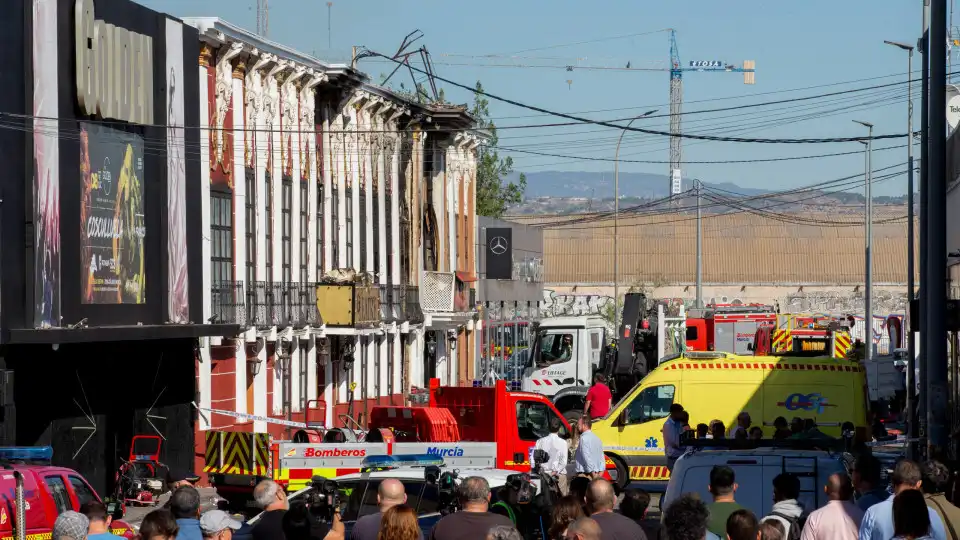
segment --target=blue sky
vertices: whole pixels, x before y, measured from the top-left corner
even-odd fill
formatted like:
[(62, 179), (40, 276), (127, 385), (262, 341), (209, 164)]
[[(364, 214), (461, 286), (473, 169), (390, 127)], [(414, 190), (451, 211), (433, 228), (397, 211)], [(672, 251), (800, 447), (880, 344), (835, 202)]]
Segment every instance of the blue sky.
[[(479, 67), (480, 63), (572, 63), (576, 57), (593, 66), (665, 67), (669, 57), (668, 34), (661, 32), (621, 39), (606, 38), (676, 28), (682, 63), (692, 60), (756, 61), (756, 85), (745, 86), (739, 73), (686, 73), (684, 79), (684, 112), (776, 100), (904, 80), (907, 53), (883, 44), (884, 39), (915, 43), (921, 27), (921, 0), (807, 0), (800, 2), (749, 0), (726, 1), (668, 0), (487, 0), (480, 2), (425, 0), (333, 0), (331, 51), (328, 47), (327, 8), (324, 0), (270, 0), (270, 38), (325, 59), (344, 60), (353, 44), (391, 54), (409, 31), (421, 29), (440, 76), (469, 85), (480, 79), (489, 92), (553, 110), (572, 112), (621, 109), (584, 114), (595, 119), (625, 118), (652, 109), (668, 113), (668, 72)], [(862, 135), (864, 129), (850, 121), (856, 118), (874, 123), (877, 135), (906, 132), (905, 84), (900, 87), (802, 103), (684, 117), (684, 131), (715, 134), (736, 128), (739, 136), (771, 138), (841, 137)], [(553, 170), (613, 171), (613, 162), (583, 162), (578, 156), (613, 159), (617, 130), (576, 126), (559, 128), (502, 130), (500, 145), (571, 156), (558, 158), (513, 154), (517, 171)], [(697, 177), (710, 182), (733, 182), (741, 186), (786, 189), (862, 172), (862, 154), (800, 161), (751, 164), (685, 164), (684, 177)], [(751, 159), (852, 151), (862, 148), (861, 144), (769, 145), (685, 141), (683, 160), (698, 161)], [(216, 16), (252, 30), (256, 27), (255, 0), (137, 0), (152, 8), (179, 16)], [(629, 134), (624, 140), (620, 159), (668, 160), (667, 138)], [(559, 121), (502, 103), (491, 102), (492, 113), (499, 126)], [(875, 169), (906, 161), (906, 150), (875, 152)], [(621, 163), (621, 170), (667, 174), (668, 164)], [(905, 176), (878, 184), (876, 194), (905, 193)], [(390, 66), (366, 59), (359, 66), (375, 79)], [(466, 91), (446, 87), (448, 102), (463, 103), (473, 99)], [(553, 58), (557, 60), (474, 58), (491, 54)], [(782, 91), (886, 76), (878, 79), (794, 92)], [(667, 117), (634, 124), (667, 130)], [(785, 122), (782, 118), (813, 114), (815, 120)], [(877, 141), (875, 148), (896, 145), (903, 142)], [(596, 40), (604, 40), (563, 47), (550, 46)]]

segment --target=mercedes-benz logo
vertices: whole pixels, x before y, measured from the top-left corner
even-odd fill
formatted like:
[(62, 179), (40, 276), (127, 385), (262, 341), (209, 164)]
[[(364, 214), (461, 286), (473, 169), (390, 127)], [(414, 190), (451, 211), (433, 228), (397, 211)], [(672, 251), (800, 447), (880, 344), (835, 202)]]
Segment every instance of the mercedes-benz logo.
[(507, 251), (508, 247), (508, 241), (504, 237), (500, 236), (496, 236), (489, 242), (489, 246), (492, 253), (496, 255), (502, 255)]

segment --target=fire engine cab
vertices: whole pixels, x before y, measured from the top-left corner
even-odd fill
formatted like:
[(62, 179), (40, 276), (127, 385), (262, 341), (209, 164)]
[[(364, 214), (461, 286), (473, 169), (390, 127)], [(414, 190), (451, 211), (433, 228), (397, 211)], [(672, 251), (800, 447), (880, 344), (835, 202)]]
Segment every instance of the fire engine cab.
[(749, 354), (757, 331), (762, 326), (771, 326), (775, 323), (777, 315), (773, 306), (757, 304), (741, 305), (713, 304), (704, 309), (689, 310), (686, 322), (686, 346), (688, 351), (714, 351), (738, 354)]
[(794, 356), (829, 356), (836, 359), (845, 359), (852, 346), (852, 341), (849, 329), (840, 322), (830, 317), (814, 317), (798, 315), (777, 315), (775, 326), (763, 326), (757, 330), (754, 345), (752, 349), (755, 356), (789, 355)]

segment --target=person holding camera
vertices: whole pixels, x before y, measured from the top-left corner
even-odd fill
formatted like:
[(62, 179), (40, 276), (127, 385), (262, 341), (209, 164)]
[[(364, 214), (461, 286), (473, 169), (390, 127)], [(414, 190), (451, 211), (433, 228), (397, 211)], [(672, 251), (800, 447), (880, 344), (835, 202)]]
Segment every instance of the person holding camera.
[(559, 436), (559, 434), (562, 424), (558, 417), (552, 417), (549, 422), (549, 427), (550, 433), (540, 439), (536, 442), (535, 449), (546, 451), (549, 457), (547, 462), (541, 465), (541, 471), (552, 476), (556, 479), (561, 495), (566, 495), (568, 491), (567, 481), (568, 443)]
[(487, 535), (491, 528), (498, 526), (514, 527), (513, 522), (508, 518), (488, 511), (491, 496), (489, 484), (486, 479), (479, 477), (469, 477), (464, 479), (459, 487), (459, 497), (462, 510), (443, 517), (434, 527), (430, 535), (430, 540), (485, 540)]
[[(406, 503), (407, 499), (404, 486), (400, 480), (392, 478), (382, 480), (378, 488), (377, 497), (379, 512), (360, 517), (355, 523), (351, 532), (351, 540), (377, 540), (382, 527), (383, 517), (389, 509)], [(422, 532), (419, 538), (422, 540)]]
[(263, 514), (252, 530), (253, 540), (266, 540), (283, 539), (284, 535), (282, 527), (282, 520), (289, 507), (286, 493), (281, 486), (272, 480), (267, 479), (262, 481), (255, 486), (253, 495), (256, 503), (263, 510)]

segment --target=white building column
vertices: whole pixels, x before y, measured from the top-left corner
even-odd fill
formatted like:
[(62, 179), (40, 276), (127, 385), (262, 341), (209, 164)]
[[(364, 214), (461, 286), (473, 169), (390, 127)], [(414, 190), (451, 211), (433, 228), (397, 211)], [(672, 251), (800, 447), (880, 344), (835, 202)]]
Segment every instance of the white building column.
[(350, 394), (350, 399), (354, 401), (360, 400), (362, 396), (362, 386), (364, 382), (362, 378), (363, 370), (362, 366), (368, 361), (366, 345), (362, 341), (360, 336), (355, 336), (355, 361), (353, 367), (352, 383), (356, 383), (354, 390)]
[[(253, 411), (256, 416), (266, 417), (268, 413), (267, 406), (267, 351), (265, 339), (260, 338), (262, 346), (258, 346), (259, 350), (257, 354), (257, 358), (259, 365), (259, 372), (254, 376), (253, 386), (254, 404)], [(263, 421), (254, 421), (254, 432), (267, 432), (267, 423)]]
[(235, 353), (235, 411), (241, 413), (247, 413), (248, 406), (247, 401), (247, 359), (245, 342), (242, 336), (234, 341)]
[(318, 364), (317, 357), (318, 351), (316, 334), (311, 333), (307, 341), (307, 349), (305, 352), (306, 364), (306, 401), (310, 401), (318, 399)]
[(384, 335), (380, 336), (376, 345), (377, 349), (378, 369), (379, 391), (377, 396), (378, 398), (389, 397), (390, 393), (388, 390), (390, 386), (388, 383), (392, 375), (390, 372), (391, 363), (388, 355), (387, 340), (393, 338), (393, 335), (384, 333)]
[(349, 111), (351, 122), (351, 131), (349, 135), (350, 141), (348, 159), (351, 164), (350, 180), (351, 184), (351, 199), (348, 203), (352, 209), (352, 251), (353, 269), (360, 270), (360, 259), (363, 255), (360, 251), (360, 204), (359, 199), (361, 183), (360, 170), (365, 148), (361, 147), (359, 127), (360, 114), (352, 106)]
[(291, 411), (299, 413), (302, 409), (302, 392), (303, 380), (306, 375), (304, 371), (306, 367), (306, 363), (303, 354), (304, 351), (299, 338), (295, 336), (291, 339), (290, 354), (289, 372), (290, 386), (290, 397)]
[[(400, 236), (401, 229), (400, 224), (400, 183), (406, 180), (401, 177), (400, 169), (402, 138), (398, 136), (394, 142), (393, 157), (390, 174), (392, 181), (392, 193), (390, 198), (391, 212), (391, 231), (390, 248), (387, 252), (393, 259), (392, 266), (393, 270), (392, 281), (393, 285), (400, 285), (401, 267), (400, 250), (400, 243), (409, 240)], [(416, 273), (416, 269), (411, 269), (411, 274)]]
[(336, 166), (336, 175), (335, 180), (337, 187), (338, 197), (335, 203), (337, 207), (337, 222), (334, 227), (338, 249), (338, 257), (335, 268), (347, 268), (346, 225), (346, 209), (350, 201), (347, 196), (346, 187), (350, 169), (347, 165), (351, 158), (349, 150), (351, 137), (347, 134), (344, 122), (348, 115), (338, 116), (333, 129), (339, 131), (331, 136), (337, 141), (332, 150), (332, 158)]
[(333, 370), (334, 368), (332, 360), (333, 355), (331, 354), (329, 359), (325, 359), (320, 356), (320, 346), (315, 348), (318, 362), (324, 362), (324, 371), (323, 390), (322, 394), (324, 402), (326, 403), (325, 426), (329, 427), (333, 426), (334, 392), (339, 390), (333, 387)]
[[(265, 247), (272, 250), (272, 274), (269, 280), (275, 282), (282, 282), (283, 255), (282, 250), (282, 210), (283, 206), (282, 193), (282, 173), (283, 169), (281, 145), (283, 140), (282, 131), (289, 130), (289, 126), (282, 125), (282, 121), (280, 113), (282, 104), (278, 82), (274, 76), (275, 72), (271, 69), (271, 73), (267, 78), (268, 98), (272, 102), (268, 105), (274, 112), (274, 117), (268, 126), (272, 146), (269, 152), (270, 156), (270, 186), (272, 207), (271, 212), (271, 223), (267, 224), (271, 229), (271, 245)], [(274, 399), (275, 403), (281, 400)]]
[(307, 183), (308, 206), (308, 217), (307, 230), (301, 233), (307, 235), (307, 250), (308, 254), (307, 271), (307, 277), (310, 284), (318, 281), (317, 269), (319, 258), (323, 255), (317, 251), (318, 195), (317, 183), (321, 173), (316, 165), (321, 161), (317, 159), (319, 149), (317, 143), (315, 108), (315, 94), (310, 85), (314, 84), (312, 80), (301, 94), (301, 107), (306, 110), (305, 119), (301, 127), (306, 132), (301, 140), (305, 151), (305, 168), (309, 169), (309, 173), (305, 179)]
[(332, 261), (332, 243), (339, 240), (336, 230), (337, 223), (332, 223), (331, 218), (332, 209), (331, 204), (331, 184), (333, 161), (330, 130), (332, 125), (331, 118), (331, 108), (325, 104), (322, 109), (322, 121), (323, 131), (321, 139), (323, 156), (323, 170), (317, 173), (322, 174), (323, 192), (323, 215), (324, 225), (322, 229), (324, 234), (323, 245), (324, 250), (323, 257), (324, 264), (323, 271), (325, 272), (338, 267), (338, 261)]
[[(210, 186), (209, 145), (210, 139), (209, 122), (209, 102), (207, 98), (209, 90), (209, 78), (207, 66), (202, 55), (199, 70), (199, 99), (201, 139), (200, 148), (200, 162), (201, 232), (201, 259), (203, 266), (201, 287), (203, 320), (209, 320), (212, 314), (211, 271), (209, 263), (211, 255), (211, 237), (209, 233), (211, 220), (210, 211)], [(211, 407), (211, 370), (210, 339), (202, 339), (198, 371), (199, 406), (207, 409)], [(200, 430), (209, 430), (211, 413), (202, 411), (198, 416), (198, 425)], [(206, 56), (208, 62), (210, 57), (209, 52)], [(200, 46), (206, 49), (206, 44)]]
[(394, 345), (392, 349), (393, 359), (393, 369), (389, 376), (393, 378), (393, 394), (409, 395), (409, 388), (404, 388), (402, 377), (402, 357), (404, 336), (401, 334), (392, 334), (387, 337), (392, 340)]

